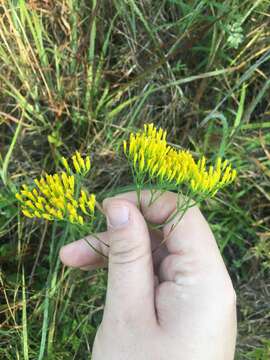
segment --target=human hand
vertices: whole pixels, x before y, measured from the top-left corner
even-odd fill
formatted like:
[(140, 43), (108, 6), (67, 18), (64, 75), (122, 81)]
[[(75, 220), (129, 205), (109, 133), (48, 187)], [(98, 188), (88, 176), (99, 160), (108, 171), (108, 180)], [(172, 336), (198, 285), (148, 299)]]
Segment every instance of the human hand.
[[(147, 190), (141, 193), (141, 213), (136, 206), (136, 193), (127, 193), (105, 200), (103, 205), (107, 216), (108, 231), (97, 235), (103, 242), (98, 241), (89, 235), (88, 240), (98, 251), (108, 255), (108, 286), (103, 319), (95, 338), (92, 359), (99, 360), (232, 360), (234, 356), (236, 333), (236, 315), (235, 294), (232, 284), (210, 228), (198, 208), (190, 208), (179, 223), (172, 230), (172, 225), (177, 222), (177, 218), (163, 227), (162, 231), (149, 230), (146, 222), (161, 224), (165, 222), (175, 210), (177, 196), (169, 191), (163, 195), (148, 208), (150, 194)], [(60, 257), (63, 263), (69, 266), (91, 269), (106, 266), (106, 259), (94, 250), (82, 239), (63, 247), (60, 252)], [(152, 254), (152, 249), (156, 248), (166, 235), (166, 243)], [(109, 248), (101, 243), (109, 244)]]

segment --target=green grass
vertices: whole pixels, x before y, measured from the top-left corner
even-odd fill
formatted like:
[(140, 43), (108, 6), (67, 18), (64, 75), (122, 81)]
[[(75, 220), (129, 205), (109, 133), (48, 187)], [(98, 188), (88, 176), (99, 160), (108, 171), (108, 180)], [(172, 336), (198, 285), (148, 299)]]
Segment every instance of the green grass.
[[(106, 288), (106, 270), (88, 273), (63, 268), (58, 259), (58, 251), (62, 244), (73, 240), (76, 236), (66, 228), (28, 220), (21, 217), (13, 195), (18, 187), (43, 171), (53, 172), (59, 165), (60, 154), (70, 155), (75, 149), (91, 154), (94, 166), (90, 185), (92, 190), (101, 192), (102, 197), (132, 182), (126, 166), (117, 152), (122, 140), (131, 129), (141, 128), (146, 121), (168, 129), (169, 140), (177, 146), (190, 148), (197, 157), (204, 152), (210, 158), (220, 154), (230, 159), (240, 171), (235, 185), (204, 205), (203, 210), (210, 222), (234, 282), (238, 297), (239, 329), (237, 359), (268, 360), (270, 353), (269, 307), (270, 229), (270, 135), (269, 78), (270, 72), (269, 1), (234, 0), (216, 1), (137, 1), (133, 0), (95, 1), (68, 0), (51, 2), (15, 0), (5, 0), (0, 5), (0, 265), (0, 359), (87, 359), (102, 313)], [(230, 27), (238, 23), (238, 30), (233, 35)]]

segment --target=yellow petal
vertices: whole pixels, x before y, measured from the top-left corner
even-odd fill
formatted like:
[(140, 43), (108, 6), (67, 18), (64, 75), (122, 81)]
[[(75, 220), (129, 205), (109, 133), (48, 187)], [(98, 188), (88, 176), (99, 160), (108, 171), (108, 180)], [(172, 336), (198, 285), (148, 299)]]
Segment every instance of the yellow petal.
[(77, 156), (73, 156), (72, 159), (73, 163), (76, 173), (80, 174), (81, 173), (81, 169), (76, 157)]
[(42, 213), (42, 218), (43, 218), (50, 221), (53, 220), (53, 217), (50, 215), (46, 213), (44, 213), (43, 215)]
[(85, 163), (86, 161), (85, 167), (86, 165), (86, 171), (89, 172), (91, 167), (91, 163), (89, 155), (88, 157), (87, 155), (86, 159)]
[(37, 218), (41, 218), (41, 215), (39, 211), (38, 213), (37, 209), (34, 213), (34, 214)]
[(61, 157), (61, 160), (63, 165), (68, 173), (70, 173), (70, 169), (67, 159), (65, 157)]
[(79, 224), (83, 225), (84, 223), (83, 217), (82, 216), (78, 216), (78, 220)]
[(23, 215), (24, 215), (29, 218), (33, 218), (35, 216), (26, 209), (22, 209), (22, 211)]
[(16, 196), (15, 194), (16, 199), (22, 202), (24, 202), (23, 197), (20, 195), (22, 194), (16, 193)]
[(123, 150), (126, 155), (127, 153), (127, 143), (125, 139), (123, 142)]

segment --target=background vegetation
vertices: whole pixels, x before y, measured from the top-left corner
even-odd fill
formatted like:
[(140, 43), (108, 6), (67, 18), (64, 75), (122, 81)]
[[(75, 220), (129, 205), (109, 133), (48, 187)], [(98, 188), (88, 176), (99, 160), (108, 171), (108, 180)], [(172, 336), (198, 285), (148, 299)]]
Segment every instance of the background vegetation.
[(228, 157), (240, 171), (235, 185), (204, 205), (203, 211), (210, 222), (234, 282), (238, 297), (239, 330), (237, 359), (270, 359), (270, 313), (269, 309), (270, 287), (270, 190), (270, 108), (269, 104), (270, 72), (270, 0), (227, 0), (223, 1), (203, 0), (184, 1), (180, 0), (101, 0), (83, 1), (75, 0), (49, 1), (1, 0), (0, 5), (0, 242), (0, 359), (88, 359), (97, 326), (101, 320), (106, 286), (106, 270), (90, 273), (65, 269), (58, 261), (58, 251), (61, 244), (72, 240), (73, 236), (69, 229), (21, 217), (14, 194), (22, 182), (26, 182), (44, 171), (52, 172), (58, 168), (60, 155), (69, 155), (78, 149), (85, 154), (91, 154), (94, 169), (89, 184), (92, 191), (101, 191), (103, 198), (112, 190), (131, 183), (126, 165), (116, 151), (129, 131), (139, 128), (147, 121), (168, 129), (170, 141), (177, 146), (190, 148), (197, 156), (205, 152), (209, 158), (218, 154)]

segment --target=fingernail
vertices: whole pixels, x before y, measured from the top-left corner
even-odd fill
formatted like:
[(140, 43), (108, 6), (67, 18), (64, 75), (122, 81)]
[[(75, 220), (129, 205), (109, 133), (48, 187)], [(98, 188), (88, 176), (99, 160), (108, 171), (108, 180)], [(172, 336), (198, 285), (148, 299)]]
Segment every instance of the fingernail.
[(113, 206), (108, 206), (106, 210), (107, 220), (108, 226), (112, 228), (119, 228), (124, 226), (128, 224), (129, 218), (129, 208), (125, 206), (119, 206), (115, 205)]

